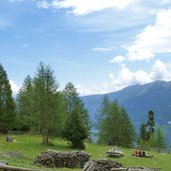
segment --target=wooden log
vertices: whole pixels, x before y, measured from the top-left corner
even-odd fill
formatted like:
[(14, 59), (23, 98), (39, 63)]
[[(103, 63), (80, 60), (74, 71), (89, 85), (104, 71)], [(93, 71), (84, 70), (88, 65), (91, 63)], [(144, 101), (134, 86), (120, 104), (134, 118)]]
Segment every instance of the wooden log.
[(111, 171), (127, 171), (127, 168), (113, 168), (111, 169), (109, 170)]
[(13, 166), (5, 165), (0, 165), (0, 170), (7, 171), (39, 171), (41, 170), (32, 169), (20, 167)]

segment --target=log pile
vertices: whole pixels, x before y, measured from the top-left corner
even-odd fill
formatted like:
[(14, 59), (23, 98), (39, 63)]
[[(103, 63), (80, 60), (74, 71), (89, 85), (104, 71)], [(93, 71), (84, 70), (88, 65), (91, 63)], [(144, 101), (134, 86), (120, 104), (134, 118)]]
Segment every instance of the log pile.
[(49, 150), (50, 151), (43, 152), (34, 159), (34, 163), (36, 163), (40, 165), (42, 165), (46, 167), (59, 167), (76, 168), (83, 168), (86, 162), (89, 160), (90, 156), (88, 153), (82, 151), (70, 152), (64, 152)]
[(160, 171), (160, 169), (158, 168), (145, 168), (140, 166), (136, 167), (123, 168), (122, 165), (122, 164), (112, 160), (91, 160), (87, 162), (82, 170), (83, 171)]
[(112, 160), (91, 160), (87, 162), (84, 167), (82, 171), (109, 171), (113, 168), (122, 168), (122, 164)]

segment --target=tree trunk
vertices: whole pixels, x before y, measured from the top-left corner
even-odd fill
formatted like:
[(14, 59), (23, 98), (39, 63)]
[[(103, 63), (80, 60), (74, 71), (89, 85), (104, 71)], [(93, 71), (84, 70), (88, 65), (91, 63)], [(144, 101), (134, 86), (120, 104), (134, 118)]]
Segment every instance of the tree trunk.
[(46, 132), (43, 136), (43, 140), (42, 144), (47, 146), (49, 143), (48, 138), (48, 134)]

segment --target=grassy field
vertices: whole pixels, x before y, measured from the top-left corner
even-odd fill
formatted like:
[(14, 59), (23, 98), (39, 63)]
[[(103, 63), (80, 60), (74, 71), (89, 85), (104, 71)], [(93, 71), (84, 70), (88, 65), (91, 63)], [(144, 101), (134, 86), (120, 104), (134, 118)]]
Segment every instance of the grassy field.
[[(30, 168), (35, 168), (35, 169), (51, 171), (51, 170), (56, 171), (56, 170), (61, 171), (72, 171), (70, 170), (78, 171), (82, 169), (70, 169), (64, 168), (48, 169), (44, 167), (40, 167), (33, 163), (33, 159), (43, 151), (45, 151), (48, 149), (52, 149), (62, 151), (71, 151), (74, 149), (70, 149), (67, 145), (67, 142), (64, 141), (60, 139), (57, 139), (53, 140), (53, 142), (54, 146), (52, 146), (46, 147), (41, 145), (41, 140), (42, 140), (40, 136), (21, 135), (17, 135), (12, 137), (16, 139), (16, 143), (10, 142), (6, 142), (5, 140), (5, 136), (1, 136), (0, 139), (0, 160), (6, 161), (10, 164), (9, 165), (25, 167)], [(119, 149), (123, 151), (124, 152), (124, 156), (125, 157), (116, 159), (118, 158), (112, 159), (114, 160), (122, 163), (125, 167), (132, 166), (142, 166), (152, 168), (161, 168), (162, 171), (169, 171), (171, 170), (171, 166), (170, 162), (171, 160), (171, 156), (170, 154), (158, 153), (151, 151), (149, 152), (155, 157), (151, 159), (145, 158), (141, 158), (132, 156), (132, 155), (134, 151), (133, 149), (124, 148), (120, 147)], [(85, 152), (86, 150), (90, 155), (91, 153), (91, 159), (106, 159), (106, 151), (111, 147), (107, 146), (104, 146), (95, 144), (87, 143)]]

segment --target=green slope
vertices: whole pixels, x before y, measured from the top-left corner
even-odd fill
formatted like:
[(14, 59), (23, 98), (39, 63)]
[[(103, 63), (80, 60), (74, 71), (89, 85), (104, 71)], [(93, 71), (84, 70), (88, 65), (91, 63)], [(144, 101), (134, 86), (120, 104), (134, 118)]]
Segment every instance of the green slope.
[[(46, 147), (41, 145), (41, 137), (39, 136), (23, 135), (17, 135), (12, 137), (16, 139), (16, 143), (10, 142), (6, 142), (5, 140), (5, 136), (1, 136), (0, 139), (0, 160), (6, 161), (11, 165), (37, 169), (44, 170), (50, 170), (48, 171), (55, 170), (67, 171), (74, 170), (82, 170), (80, 169), (72, 169), (62, 168), (48, 169), (43, 167), (39, 167), (33, 163), (33, 159), (43, 151), (47, 150), (48, 149), (52, 149), (62, 151), (70, 151), (74, 149), (70, 149), (67, 145), (67, 142), (60, 139), (56, 139), (52, 141), (54, 145), (52, 146)], [(132, 156), (134, 150), (135, 149), (118, 147), (118, 148), (124, 152), (124, 157), (122, 158), (112, 159), (121, 162), (125, 167), (132, 166), (142, 166), (152, 168), (162, 168), (162, 171), (167, 171), (171, 170), (171, 165), (169, 164), (170, 162), (171, 156), (170, 154), (158, 153), (154, 151), (148, 151), (155, 157), (151, 159), (145, 158), (141, 158)], [(89, 143), (86, 143), (86, 150), (90, 155), (91, 153), (91, 159), (106, 159), (106, 152), (110, 147), (111, 146), (93, 144)], [(10, 155), (11, 153), (15, 155), (14, 156)]]

